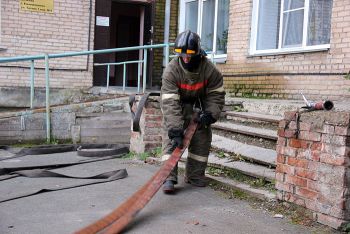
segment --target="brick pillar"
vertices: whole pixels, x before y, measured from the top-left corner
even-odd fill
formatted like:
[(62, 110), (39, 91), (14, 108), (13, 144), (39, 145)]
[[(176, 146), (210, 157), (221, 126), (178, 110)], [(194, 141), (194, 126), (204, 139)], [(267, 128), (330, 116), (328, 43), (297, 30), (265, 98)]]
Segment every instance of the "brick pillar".
[[(150, 96), (147, 101), (143, 109), (142, 114), (140, 120), (140, 132), (131, 131), (130, 147), (130, 151), (138, 153), (149, 152), (158, 147), (161, 147), (162, 141), (162, 114), (160, 108), (160, 96)], [(140, 100), (142, 96), (138, 95), (140, 96), (136, 96), (136, 102), (132, 107), (135, 113), (138, 106)]]
[(277, 151), (276, 186), (278, 192), (277, 196), (279, 200), (286, 201), (305, 207), (313, 211), (315, 219), (319, 222), (337, 229), (343, 224), (349, 222), (350, 218), (350, 195), (349, 191), (350, 181), (349, 157), (350, 141), (350, 132), (349, 125), (350, 113), (345, 112), (321, 111), (312, 111), (314, 112), (299, 113), (299, 121), (297, 121), (296, 112), (286, 112), (283, 120), (279, 123)]

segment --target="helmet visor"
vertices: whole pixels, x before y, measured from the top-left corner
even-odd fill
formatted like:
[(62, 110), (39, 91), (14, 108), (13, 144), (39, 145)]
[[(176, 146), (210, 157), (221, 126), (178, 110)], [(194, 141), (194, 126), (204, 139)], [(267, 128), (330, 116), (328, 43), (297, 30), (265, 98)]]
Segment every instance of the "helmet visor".
[(197, 54), (196, 51), (188, 49), (186, 50), (184, 50), (180, 48), (175, 48), (175, 50), (174, 50), (177, 55), (182, 56), (187, 56), (191, 57)]

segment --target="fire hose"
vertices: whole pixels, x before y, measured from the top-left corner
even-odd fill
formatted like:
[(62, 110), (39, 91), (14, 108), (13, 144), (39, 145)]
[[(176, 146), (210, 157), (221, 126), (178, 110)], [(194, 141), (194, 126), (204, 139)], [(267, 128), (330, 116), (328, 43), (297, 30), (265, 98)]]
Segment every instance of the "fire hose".
[(160, 188), (172, 170), (180, 159), (182, 154), (189, 145), (192, 137), (196, 130), (197, 124), (192, 120), (185, 132), (183, 143), (183, 148), (181, 149), (177, 147), (172, 153), (170, 158), (168, 159), (148, 182), (136, 192), (127, 200), (109, 214), (97, 221), (87, 226), (76, 232), (76, 234), (89, 234), (101, 232), (107, 234), (112, 234), (118, 233), (124, 229), (132, 220), (136, 216), (139, 211), (141, 211), (152, 198)]

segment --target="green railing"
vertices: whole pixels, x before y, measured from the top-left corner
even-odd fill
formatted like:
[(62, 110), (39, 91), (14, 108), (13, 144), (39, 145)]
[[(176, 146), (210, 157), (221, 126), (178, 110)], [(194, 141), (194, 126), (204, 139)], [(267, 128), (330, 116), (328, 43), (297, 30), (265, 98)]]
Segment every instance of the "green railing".
[(158, 44), (156, 45), (150, 45), (130, 47), (118, 48), (99, 50), (88, 51), (74, 52), (54, 54), (47, 54), (32, 56), (24, 56), (0, 58), (0, 63), (5, 63), (25, 61), (30, 61), (30, 108), (33, 109), (34, 95), (34, 88), (35, 60), (45, 60), (45, 78), (46, 100), (46, 128), (47, 142), (51, 142), (51, 133), (50, 110), (50, 92), (49, 61), (50, 59), (59, 58), (78, 56), (90, 55), (97, 54), (103, 54), (121, 52), (139, 50), (143, 50), (143, 58), (142, 60), (113, 63), (94, 64), (94, 66), (107, 66), (107, 90), (109, 86), (109, 75), (110, 67), (116, 65), (124, 65), (123, 78), (123, 91), (125, 91), (126, 83), (126, 64), (134, 63), (138, 63), (138, 92), (140, 92), (140, 77), (141, 73), (140, 68), (141, 64), (143, 64), (143, 93), (145, 92), (147, 76), (147, 51), (151, 49), (164, 48), (166, 52), (165, 55), (165, 65), (167, 65), (169, 58), (169, 47), (173, 44)]

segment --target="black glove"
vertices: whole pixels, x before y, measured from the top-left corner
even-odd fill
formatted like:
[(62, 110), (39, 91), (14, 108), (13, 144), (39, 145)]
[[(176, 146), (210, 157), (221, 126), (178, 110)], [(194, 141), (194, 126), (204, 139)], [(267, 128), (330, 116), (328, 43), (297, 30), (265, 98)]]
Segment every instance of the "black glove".
[(171, 141), (172, 147), (174, 150), (177, 147), (182, 148), (183, 146), (184, 131), (181, 129), (170, 129), (168, 132), (168, 136)]
[(202, 111), (203, 112), (199, 112), (196, 121), (197, 122), (201, 125), (208, 126), (216, 122), (216, 121), (215, 117), (214, 119), (211, 113), (210, 112)]

